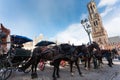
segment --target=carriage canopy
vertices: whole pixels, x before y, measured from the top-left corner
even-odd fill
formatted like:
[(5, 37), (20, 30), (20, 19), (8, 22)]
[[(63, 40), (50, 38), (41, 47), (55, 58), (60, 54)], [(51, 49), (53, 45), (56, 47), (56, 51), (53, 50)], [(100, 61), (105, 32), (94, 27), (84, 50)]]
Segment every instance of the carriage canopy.
[(51, 44), (57, 44), (55, 42), (49, 41), (42, 41), (38, 42), (35, 46), (47, 46)]
[(33, 41), (33, 40), (27, 37), (19, 35), (11, 35), (11, 39), (13, 44), (22, 44), (28, 42)]

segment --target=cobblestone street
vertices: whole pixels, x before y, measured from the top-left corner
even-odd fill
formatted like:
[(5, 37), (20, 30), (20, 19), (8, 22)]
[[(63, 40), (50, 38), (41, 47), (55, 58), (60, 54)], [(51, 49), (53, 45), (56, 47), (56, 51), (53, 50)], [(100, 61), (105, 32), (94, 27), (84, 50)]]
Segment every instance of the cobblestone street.
[[(79, 76), (77, 69), (74, 67), (74, 74), (73, 78), (72, 76), (70, 76), (69, 66), (64, 67), (66, 68), (61, 68), (60, 71), (60, 78), (57, 79), (60, 80), (119, 80), (120, 78), (120, 61), (116, 60), (114, 60), (114, 63), (113, 68), (108, 67), (108, 65), (107, 65), (105, 60), (104, 63), (105, 63), (102, 68), (98, 69), (85, 70), (83, 67), (84, 66), (80, 64), (80, 67), (82, 72), (84, 76), (84, 77)], [(31, 79), (31, 73), (25, 74), (21, 72), (13, 71), (12, 75), (11, 76), (8, 80), (52, 80), (52, 74), (53, 70), (52, 67), (50, 67), (46, 66), (44, 71), (38, 71), (38, 78), (36, 79)]]

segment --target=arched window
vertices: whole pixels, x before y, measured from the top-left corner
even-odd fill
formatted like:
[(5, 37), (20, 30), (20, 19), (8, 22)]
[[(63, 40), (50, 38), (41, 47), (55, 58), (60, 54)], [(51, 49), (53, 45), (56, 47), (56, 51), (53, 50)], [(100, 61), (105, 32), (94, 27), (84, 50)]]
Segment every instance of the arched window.
[(98, 21), (96, 21), (96, 27), (98, 25)]
[(96, 22), (94, 22), (94, 26), (96, 26)]
[(94, 23), (94, 26), (98, 26), (98, 21), (94, 21), (93, 25)]
[(92, 14), (94, 12), (92, 4), (90, 7)]
[(95, 9), (95, 5), (93, 5), (94, 10)]

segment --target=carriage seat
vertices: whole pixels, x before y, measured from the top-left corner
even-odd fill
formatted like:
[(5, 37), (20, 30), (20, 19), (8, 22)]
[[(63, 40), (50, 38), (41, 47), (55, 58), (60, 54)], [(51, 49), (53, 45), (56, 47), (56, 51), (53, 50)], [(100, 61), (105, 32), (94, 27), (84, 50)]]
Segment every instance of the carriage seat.
[(31, 55), (31, 51), (29, 50), (28, 50), (21, 48), (15, 48), (15, 56), (30, 56)]

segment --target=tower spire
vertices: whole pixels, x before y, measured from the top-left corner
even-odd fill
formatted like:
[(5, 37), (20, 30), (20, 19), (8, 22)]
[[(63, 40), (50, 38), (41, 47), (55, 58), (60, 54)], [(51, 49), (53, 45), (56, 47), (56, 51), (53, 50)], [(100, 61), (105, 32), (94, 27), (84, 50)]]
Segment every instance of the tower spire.
[(89, 2), (87, 6), (88, 8), (89, 14), (89, 18), (92, 29), (92, 35), (93, 41), (98, 42), (98, 44), (100, 44), (102, 46), (106, 45), (108, 42), (108, 36), (106, 31), (103, 26), (101, 17), (97, 10), (97, 7), (95, 2), (93, 1), (95, 0), (91, 0), (91, 2)]

